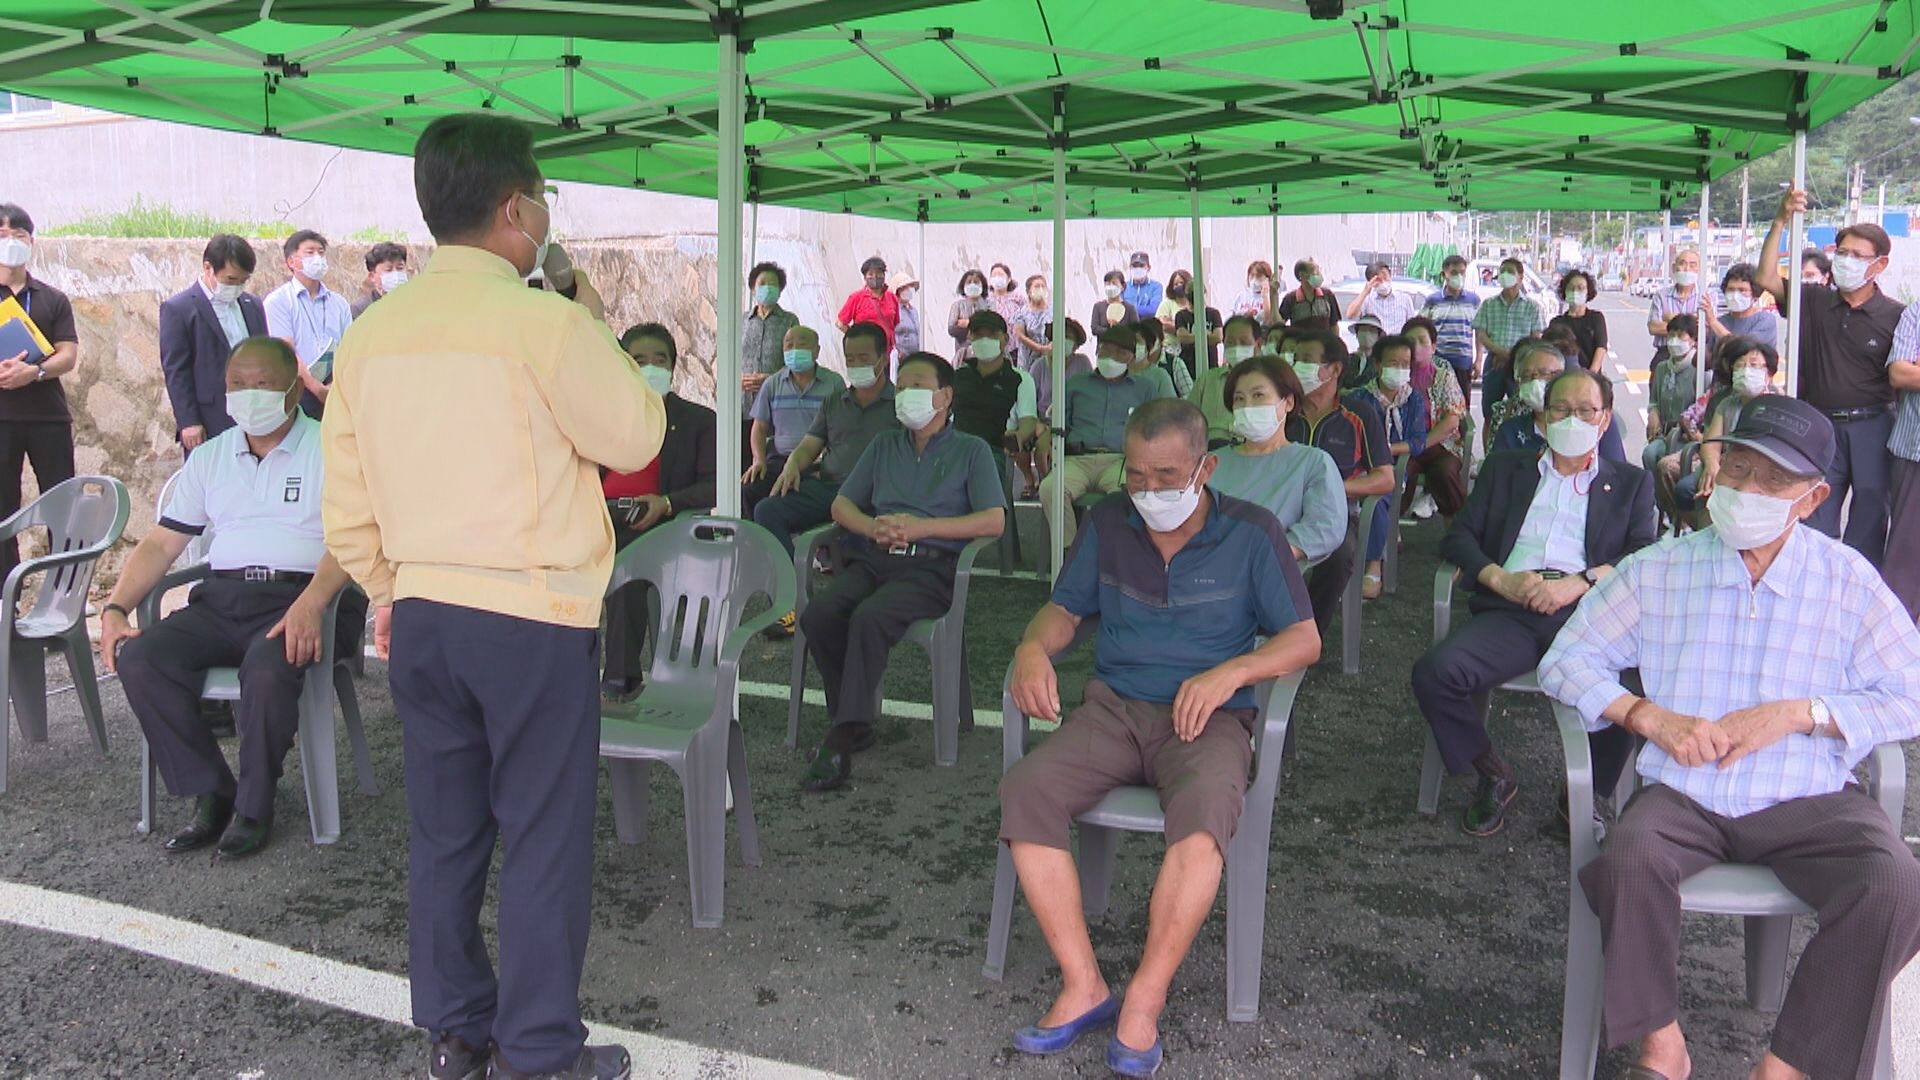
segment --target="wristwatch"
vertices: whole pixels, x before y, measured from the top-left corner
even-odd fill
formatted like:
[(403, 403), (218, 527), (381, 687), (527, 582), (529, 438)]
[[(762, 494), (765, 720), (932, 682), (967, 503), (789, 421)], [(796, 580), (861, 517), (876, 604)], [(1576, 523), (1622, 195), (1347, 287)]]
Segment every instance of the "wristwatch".
[(1812, 728), (1810, 734), (1817, 737), (1836, 737), (1838, 732), (1829, 708), (1821, 699), (1816, 697), (1810, 700), (1810, 712), (1812, 720)]
[(1599, 580), (1591, 567), (1580, 572), (1580, 577), (1591, 587), (1597, 587)]

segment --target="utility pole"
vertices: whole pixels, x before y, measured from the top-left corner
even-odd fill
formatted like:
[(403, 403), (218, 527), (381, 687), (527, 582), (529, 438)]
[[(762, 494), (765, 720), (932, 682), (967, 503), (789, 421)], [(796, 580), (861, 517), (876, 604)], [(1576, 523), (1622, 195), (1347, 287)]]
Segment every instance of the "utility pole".
[(1885, 220), (1886, 190), (1886, 181), (1879, 182), (1878, 191), (1878, 202), (1875, 223), (1884, 226)]
[(1850, 169), (1846, 219), (1848, 224), (1856, 224), (1860, 222), (1861, 200), (1864, 167), (1856, 162)]
[(1749, 170), (1747, 166), (1743, 166), (1741, 174), (1740, 200), (1741, 204), (1740, 219), (1739, 246), (1735, 259), (1744, 259), (1749, 238)]
[(1699, 236), (1699, 255), (1703, 275), (1712, 274), (1709, 252), (1711, 236), (1710, 199), (1709, 185), (1703, 181), (1700, 187)]

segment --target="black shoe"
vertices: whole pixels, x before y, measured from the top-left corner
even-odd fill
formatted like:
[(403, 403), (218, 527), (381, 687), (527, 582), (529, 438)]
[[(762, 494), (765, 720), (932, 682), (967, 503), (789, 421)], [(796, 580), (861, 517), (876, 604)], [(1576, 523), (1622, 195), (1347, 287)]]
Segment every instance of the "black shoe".
[(200, 705), (201, 715), (208, 725), (209, 730), (215, 739), (232, 738), (236, 736), (236, 724), (233, 709), (233, 702), (225, 700), (203, 700)]
[(484, 1080), (488, 1073), (492, 1051), (492, 1043), (478, 1049), (456, 1035), (434, 1040), (430, 1050), (428, 1074), (429, 1080)]
[(790, 610), (762, 631), (763, 636), (770, 641), (778, 641), (790, 639), (795, 635), (797, 624), (797, 618), (795, 612)]
[(236, 815), (222, 838), (216, 851), (216, 856), (223, 860), (241, 859), (256, 854), (266, 846), (270, 836), (272, 821), (271, 811), (258, 819)]
[(600, 686), (600, 694), (603, 700), (613, 703), (627, 703), (636, 698), (643, 688), (644, 682), (640, 679), (604, 679)]
[(802, 791), (818, 793), (834, 790), (842, 787), (850, 780), (852, 756), (855, 751), (852, 747), (835, 745), (829, 741), (816, 750), (801, 782)]
[(562, 1071), (536, 1074), (524, 1073), (514, 1069), (495, 1051), (487, 1075), (494, 1080), (628, 1080), (631, 1075), (631, 1063), (629, 1053), (620, 1046), (588, 1046), (583, 1049), (580, 1057), (571, 1068)]
[[(1614, 815), (1611, 799), (1596, 796), (1593, 801), (1592, 826), (1596, 845), (1603, 843), (1610, 829)], [(1563, 843), (1570, 843), (1570, 826), (1567, 787), (1563, 784), (1560, 789), (1554, 818), (1548, 829), (1550, 836)]]
[(194, 817), (191, 823), (166, 841), (162, 849), (169, 854), (182, 854), (203, 848), (219, 840), (233, 817), (233, 803), (231, 799), (217, 794), (201, 795), (196, 800)]
[(1510, 777), (1497, 778), (1481, 775), (1473, 799), (1463, 814), (1462, 829), (1471, 836), (1485, 837), (1497, 834), (1504, 826), (1507, 811), (1520, 790), (1517, 781)]
[(852, 752), (856, 753), (863, 752), (872, 748), (877, 744), (877, 735), (871, 725), (861, 725), (856, 729), (856, 733), (852, 736), (848, 748)]

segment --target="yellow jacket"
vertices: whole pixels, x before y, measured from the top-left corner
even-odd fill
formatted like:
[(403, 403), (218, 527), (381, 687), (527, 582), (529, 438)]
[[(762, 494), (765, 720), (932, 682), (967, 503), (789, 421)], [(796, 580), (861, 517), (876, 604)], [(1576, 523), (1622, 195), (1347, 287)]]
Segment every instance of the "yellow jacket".
[(666, 426), (663, 405), (604, 325), (571, 300), (528, 288), (509, 262), (480, 248), (451, 245), (439, 248), (419, 275), (369, 308), (346, 332), (336, 351), (333, 383), (322, 425), (325, 472), (322, 506), (326, 545), (377, 606), (413, 597), (569, 627), (596, 627), (613, 560), (614, 540), (596, 465), (628, 473), (643, 468), (657, 455)]

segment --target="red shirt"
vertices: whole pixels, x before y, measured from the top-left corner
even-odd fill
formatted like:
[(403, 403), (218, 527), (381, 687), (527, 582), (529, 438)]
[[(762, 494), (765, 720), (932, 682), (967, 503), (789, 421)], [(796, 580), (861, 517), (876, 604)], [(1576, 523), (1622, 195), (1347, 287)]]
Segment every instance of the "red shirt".
[(848, 297), (838, 316), (838, 321), (849, 327), (860, 321), (874, 322), (886, 332), (888, 351), (892, 350), (899, 319), (899, 305), (897, 295), (889, 288), (877, 297), (864, 286)]
[(627, 498), (660, 494), (660, 459), (657, 457), (639, 472), (627, 473), (608, 472), (603, 478), (603, 496), (608, 499)]

